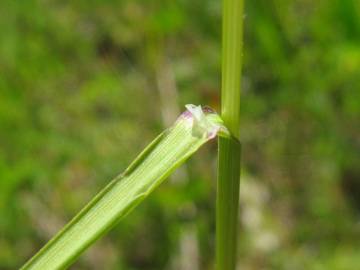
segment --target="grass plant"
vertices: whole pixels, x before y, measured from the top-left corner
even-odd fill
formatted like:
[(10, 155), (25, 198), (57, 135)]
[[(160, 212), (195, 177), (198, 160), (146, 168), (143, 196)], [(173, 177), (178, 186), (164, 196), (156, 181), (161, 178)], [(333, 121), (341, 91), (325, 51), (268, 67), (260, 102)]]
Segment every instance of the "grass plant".
[(219, 135), (218, 174), (218, 188), (216, 209), (217, 213), (216, 224), (217, 228), (216, 247), (216, 269), (221, 270), (234, 270), (236, 266), (237, 226), (240, 172), (240, 147), (239, 138), (240, 116), (240, 93), (242, 57), (242, 46), (243, 0), (223, 0), (223, 38), (222, 61), (222, 119), (210, 109), (192, 105), (187, 105), (188, 110), (181, 115), (172, 127), (160, 134), (135, 160), (124, 173), (114, 179), (50, 241), (20, 269), (27, 270), (65, 269), (73, 262), (94, 242), (113, 227), (116, 223), (143, 200), (170, 174), (206, 142)]

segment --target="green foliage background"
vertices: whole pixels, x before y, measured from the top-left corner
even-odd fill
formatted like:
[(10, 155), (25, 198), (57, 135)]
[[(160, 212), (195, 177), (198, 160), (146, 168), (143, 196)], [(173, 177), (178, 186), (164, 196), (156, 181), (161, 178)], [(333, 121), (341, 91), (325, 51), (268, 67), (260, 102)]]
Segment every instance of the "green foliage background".
[[(0, 8), (0, 269), (17, 269), (81, 208), (97, 191), (122, 170), (150, 140), (158, 134), (186, 103), (207, 104), (219, 110), (221, 15), (221, 1), (158, 0), (84, 1), (29, 0), (25, 1), (1, 0)], [(360, 262), (360, 39), (360, 2), (356, 0), (260, 0), (246, 2), (244, 69), (242, 109), (243, 176), (241, 186), (241, 216), (239, 261), (242, 269), (358, 269)], [(205, 147), (176, 175), (84, 255), (72, 269), (214, 269), (214, 226), (216, 144)]]

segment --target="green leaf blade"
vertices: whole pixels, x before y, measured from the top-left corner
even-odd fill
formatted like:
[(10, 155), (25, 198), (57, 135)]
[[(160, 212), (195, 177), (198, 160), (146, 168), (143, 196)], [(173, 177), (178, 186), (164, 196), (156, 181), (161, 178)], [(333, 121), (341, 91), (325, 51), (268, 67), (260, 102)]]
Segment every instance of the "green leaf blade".
[[(26, 270), (31, 269), (51, 270), (56, 269), (64, 269), (77, 259), (83, 251), (109, 230), (123, 217), (142, 201), (178, 167), (204, 144), (215, 136), (218, 132), (226, 130), (220, 119), (214, 112), (204, 111), (200, 118), (195, 118), (191, 108), (182, 114), (171, 128), (165, 131), (152, 142), (135, 160), (124, 173), (117, 177), (106, 187), (67, 225), (32, 258), (20, 269)], [(201, 114), (202, 110), (196, 113)]]

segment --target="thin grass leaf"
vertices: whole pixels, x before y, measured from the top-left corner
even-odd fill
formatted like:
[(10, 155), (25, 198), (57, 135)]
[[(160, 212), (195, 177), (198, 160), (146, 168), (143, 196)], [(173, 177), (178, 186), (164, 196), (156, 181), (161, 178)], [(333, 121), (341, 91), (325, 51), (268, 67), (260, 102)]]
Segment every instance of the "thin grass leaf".
[(228, 134), (219, 116), (210, 109), (192, 105), (187, 105), (187, 110), (178, 119), (173, 126), (162, 133), (140, 154), (124, 173), (117, 177), (106, 187), (68, 224), (33, 257), (21, 269), (25, 270), (34, 269), (45, 270), (64, 269), (77, 259), (84, 250), (100, 237), (112, 228), (116, 223), (143, 200), (170, 174), (205, 143), (219, 134), (227, 136)]

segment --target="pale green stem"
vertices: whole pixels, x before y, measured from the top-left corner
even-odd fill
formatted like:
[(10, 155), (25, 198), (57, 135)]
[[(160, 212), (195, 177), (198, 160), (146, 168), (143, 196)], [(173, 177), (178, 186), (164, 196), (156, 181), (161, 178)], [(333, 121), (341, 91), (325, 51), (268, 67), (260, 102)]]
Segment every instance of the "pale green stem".
[(219, 138), (218, 174), (216, 216), (216, 270), (236, 270), (237, 252), (238, 209), (239, 199), (240, 167), (240, 145), (239, 141), (240, 129), (240, 98), (243, 40), (243, 14), (244, 0), (223, 0), (223, 15), (222, 72), (222, 110), (221, 114), (225, 124), (232, 134), (233, 138)]

